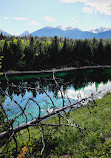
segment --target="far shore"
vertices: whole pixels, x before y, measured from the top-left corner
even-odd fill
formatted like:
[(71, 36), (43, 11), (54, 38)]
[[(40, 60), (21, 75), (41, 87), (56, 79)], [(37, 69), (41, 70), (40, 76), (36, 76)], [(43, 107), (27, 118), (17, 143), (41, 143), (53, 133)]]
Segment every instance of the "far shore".
[(58, 69), (54, 68), (50, 70), (42, 70), (38, 71), (40, 70), (36, 71), (18, 71), (12, 70), (4, 72), (0, 72), (5, 75), (18, 74), (36, 74), (47, 73), (51, 73), (56, 72), (54, 73), (60, 72), (64, 72), (78, 70), (90, 69), (103, 68), (111, 68), (111, 65), (107, 65), (101, 66), (103, 65), (99, 65), (95, 66), (90, 66), (76, 67), (67, 67)]

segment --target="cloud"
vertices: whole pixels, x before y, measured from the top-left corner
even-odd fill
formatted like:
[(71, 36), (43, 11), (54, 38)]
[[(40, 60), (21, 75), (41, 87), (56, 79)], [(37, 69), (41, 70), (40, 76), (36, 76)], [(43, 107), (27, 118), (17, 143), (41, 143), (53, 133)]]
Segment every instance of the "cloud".
[(8, 17), (4, 17), (4, 20), (8, 20), (10, 18)]
[(79, 0), (59, 0), (60, 2), (67, 3), (73, 3)]
[(86, 8), (83, 8), (83, 11), (91, 14), (91, 13), (95, 12), (99, 12), (99, 13), (107, 15), (111, 15), (111, 0), (59, 0), (59, 2), (68, 3), (82, 2), (83, 3), (86, 5)]
[(22, 17), (10, 17), (6, 16), (2, 18), (4, 18), (4, 20), (9, 20), (22, 21), (28, 21), (29, 19), (30, 18)]
[(53, 22), (51, 23), (56, 22), (56, 19), (53, 18), (49, 16), (46, 16), (42, 18), (48, 22)]
[(14, 17), (11, 19), (15, 20), (20, 21), (28, 21), (30, 19), (23, 17)]
[(10, 32), (10, 33), (10, 34), (16, 36), (18, 36), (22, 33)]
[(90, 7), (85, 7), (82, 9), (84, 13), (87, 13), (92, 14), (94, 11), (94, 9)]
[(73, 17), (69, 19), (72, 21), (75, 22), (79, 21), (76, 19), (78, 18)]
[(29, 24), (29, 26), (38, 26), (39, 24), (36, 20), (32, 20)]

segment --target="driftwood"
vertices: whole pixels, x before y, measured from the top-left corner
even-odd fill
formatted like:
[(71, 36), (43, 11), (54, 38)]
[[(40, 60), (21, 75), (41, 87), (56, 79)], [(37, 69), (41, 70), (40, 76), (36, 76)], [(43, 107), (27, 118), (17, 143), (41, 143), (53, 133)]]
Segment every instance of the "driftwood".
[(94, 66), (90, 66), (76, 67), (69, 67), (58, 69), (55, 68), (51, 70), (47, 70), (33, 71), (18, 71), (12, 70), (4, 72), (1, 73), (3, 74), (9, 75), (14, 74), (37, 74), (46, 73), (50, 73), (57, 72), (55, 73), (60, 72), (64, 72), (78, 70), (92, 69), (105, 68), (111, 68), (111, 65), (98, 65)]

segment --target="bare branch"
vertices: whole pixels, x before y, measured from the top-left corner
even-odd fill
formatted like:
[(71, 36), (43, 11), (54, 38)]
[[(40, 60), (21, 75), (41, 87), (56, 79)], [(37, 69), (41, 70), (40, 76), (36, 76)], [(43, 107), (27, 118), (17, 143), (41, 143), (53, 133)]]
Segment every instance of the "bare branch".
[[(67, 106), (61, 107), (63, 108), (56, 109), (56, 110), (51, 112), (51, 113), (46, 114), (40, 117), (26, 123), (24, 123), (18, 126), (13, 129), (14, 133), (20, 132), (19, 131), (24, 129), (30, 126), (31, 126), (31, 124), (39, 123), (40, 122), (45, 119), (50, 117), (51, 116), (55, 115), (56, 114), (61, 114), (59, 113), (66, 109), (70, 108), (77, 109), (81, 107), (81, 106), (77, 106), (79, 103), (85, 99), (87, 98), (85, 98), (80, 101), (75, 102), (77, 103), (73, 103)], [(6, 131), (0, 134), (0, 139), (4, 138), (5, 137), (6, 137), (12, 133), (12, 131)], [(84, 106), (88, 106), (84, 104), (85, 105), (81, 105)], [(87, 99), (90, 98), (89, 96)]]
[(61, 90), (59, 85), (56, 80), (54, 74), (54, 70), (53, 73), (53, 79), (61, 94), (61, 95), (63, 102), (63, 106), (64, 108), (64, 103), (65, 103), (62, 91)]
[(45, 144), (44, 137), (43, 127), (41, 128), (40, 126), (39, 128), (42, 134), (42, 141), (43, 147), (41, 151), (41, 156), (44, 157), (43, 154), (45, 148)]

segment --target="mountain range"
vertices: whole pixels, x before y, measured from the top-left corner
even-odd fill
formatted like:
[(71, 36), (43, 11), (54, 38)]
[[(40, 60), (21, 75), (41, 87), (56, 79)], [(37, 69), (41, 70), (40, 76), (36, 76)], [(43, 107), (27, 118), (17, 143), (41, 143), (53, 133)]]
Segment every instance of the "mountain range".
[(25, 36), (27, 36), (31, 34), (27, 31), (26, 31), (19, 35), (20, 37)]
[(106, 39), (110, 39), (111, 37), (111, 28), (106, 28), (100, 27), (102, 28), (95, 29), (88, 31), (83, 31), (77, 28), (67, 27), (65, 28), (60, 26), (58, 27), (45, 27), (31, 33), (26, 32), (26, 34), (25, 33), (25, 32), (22, 34), (29, 35), (43, 37), (43, 36), (50, 37), (54, 37), (54, 36), (70, 38), (75, 39), (91, 39), (95, 37), (95, 38), (99, 39), (101, 38)]
[[(64, 28), (66, 27), (57, 26), (59, 27), (45, 27), (31, 33), (30, 33), (27, 31), (26, 31), (19, 35), (20, 37), (23, 36), (28, 36), (30, 35), (36, 37), (34, 36), (43, 37), (43, 36), (50, 37), (54, 37), (54, 36), (70, 38), (75, 39), (91, 39), (95, 37), (95, 38), (100, 39), (100, 38), (107, 39), (111, 39), (111, 28), (106, 28), (100, 27), (102, 28), (95, 29), (88, 31), (83, 31), (77, 28), (68, 27)], [(3, 32), (4, 35), (8, 35), (6, 34), (11, 35), (5, 32)]]
[(0, 35), (1, 33), (6, 36), (10, 36), (12, 35), (2, 30), (0, 30)]

